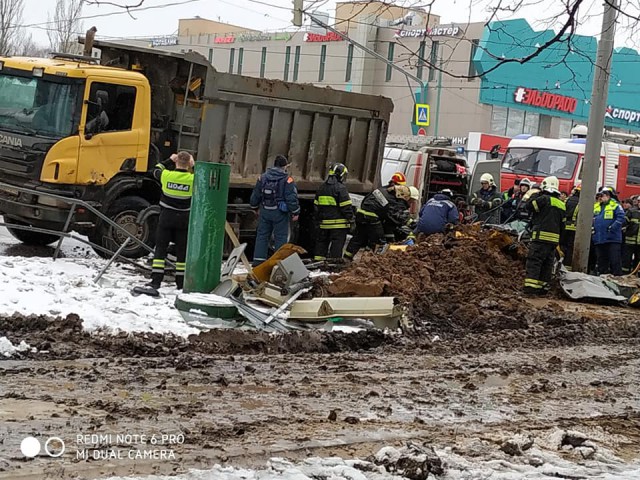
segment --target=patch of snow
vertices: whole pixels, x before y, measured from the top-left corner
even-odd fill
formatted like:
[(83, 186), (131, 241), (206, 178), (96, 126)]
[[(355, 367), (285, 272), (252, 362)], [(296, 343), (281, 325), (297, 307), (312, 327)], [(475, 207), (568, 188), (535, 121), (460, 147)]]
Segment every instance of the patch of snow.
[[(588, 478), (592, 480), (628, 480), (640, 478), (640, 464), (626, 464), (618, 459), (612, 458), (608, 461), (584, 460), (576, 463), (561, 457), (553, 452), (544, 451), (534, 447), (526, 455), (515, 457), (508, 457), (500, 452), (490, 453), (480, 458), (475, 456), (467, 459), (452, 452), (450, 448), (435, 451), (446, 466), (445, 474), (434, 478), (445, 480), (476, 480), (480, 479), (503, 480), (523, 479), (528, 480), (547, 480), (551, 478)], [(345, 460), (336, 457), (326, 458), (313, 457), (296, 464), (282, 458), (271, 458), (263, 469), (256, 470), (216, 465), (210, 470), (192, 470), (179, 476), (158, 476), (112, 477), (106, 480), (310, 480), (320, 479), (341, 480), (403, 480), (407, 478), (386, 472), (384, 468), (362, 460)], [(376, 456), (379, 461), (385, 459), (390, 460), (398, 457), (398, 449), (391, 447), (384, 447)]]
[(133, 296), (130, 292), (133, 287), (148, 282), (145, 278), (128, 267), (118, 264), (112, 264), (98, 285), (92, 281), (107, 261), (99, 258), (62, 258), (55, 261), (51, 258), (0, 256), (0, 288), (3, 293), (0, 297), (0, 314), (11, 315), (15, 313), (60, 316), (75, 313), (84, 320), (84, 327), (89, 330), (101, 328), (116, 331), (151, 331), (161, 333), (172, 333), (185, 336), (198, 333), (198, 330), (187, 325), (174, 305), (177, 292), (173, 285), (160, 288), (161, 298), (153, 298), (145, 295)]
[(21, 344), (14, 346), (10, 340), (3, 336), (4, 337), (0, 337), (0, 355), (8, 358), (12, 356), (18, 352), (23, 352), (31, 350), (31, 346), (27, 344), (24, 340), (19, 343)]
[(213, 294), (193, 293), (183, 293), (179, 295), (180, 299), (186, 302), (200, 305), (223, 306), (233, 306), (233, 304), (228, 298)]

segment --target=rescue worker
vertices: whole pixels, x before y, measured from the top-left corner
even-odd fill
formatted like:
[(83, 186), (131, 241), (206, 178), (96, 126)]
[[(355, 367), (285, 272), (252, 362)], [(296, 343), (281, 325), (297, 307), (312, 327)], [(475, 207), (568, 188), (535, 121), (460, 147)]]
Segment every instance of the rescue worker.
[(406, 179), (405, 175), (401, 172), (395, 172), (390, 179), (387, 186), (402, 185), (406, 185)]
[(523, 198), (529, 190), (532, 182), (526, 177), (519, 181), (517, 190), (513, 194), (510, 199), (505, 201), (502, 206), (502, 223), (506, 223), (515, 220), (526, 220), (529, 216), (525, 208), (525, 202), (523, 202)]
[(446, 224), (457, 224), (459, 221), (459, 213), (457, 208), (452, 201), (453, 193), (450, 189), (444, 189), (429, 200), (424, 204), (420, 212), (419, 219), (415, 232), (416, 234), (421, 233), (429, 235), (435, 233), (444, 233)]
[(274, 166), (267, 169), (265, 173), (260, 176), (254, 188), (250, 198), (250, 206), (254, 209), (259, 209), (259, 219), (256, 234), (256, 240), (252, 265), (256, 266), (268, 259), (269, 245), (272, 235), (274, 239), (274, 247), (276, 251), (288, 241), (290, 221), (295, 222), (299, 219), (300, 208), (297, 190), (294, 180), (287, 172), (290, 164), (287, 158), (283, 155), (276, 155), (274, 162)]
[(478, 217), (477, 220), (483, 222), (491, 224), (498, 224), (500, 221), (500, 206), (502, 202), (501, 195), (495, 184), (492, 174), (484, 173), (480, 178), (481, 189), (474, 193), (471, 202), (475, 207), (475, 211)]
[(327, 260), (327, 253), (332, 260), (342, 258), (346, 238), (355, 217), (350, 196), (347, 188), (344, 183), (348, 173), (346, 166), (341, 163), (337, 163), (330, 168), (327, 179), (317, 192), (314, 200), (315, 220), (317, 231), (314, 260), (318, 261)]
[(533, 195), (527, 204), (527, 208), (531, 213), (532, 235), (526, 265), (526, 276), (524, 284), (524, 293), (531, 295), (544, 295), (549, 291), (551, 282), (556, 249), (563, 233), (566, 215), (566, 205), (560, 199), (559, 183), (557, 177), (551, 176), (544, 179), (541, 186), (541, 192)]
[(147, 285), (156, 290), (160, 288), (164, 275), (167, 252), (170, 242), (175, 244), (176, 266), (176, 284), (178, 289), (183, 289), (184, 281), (187, 239), (194, 175), (192, 171), (195, 159), (187, 152), (181, 151), (163, 162), (156, 165), (153, 171), (153, 175), (161, 184), (162, 192), (159, 204), (161, 208), (156, 233), (156, 242), (152, 267), (151, 282)]
[(573, 256), (575, 237), (577, 225), (578, 207), (580, 198), (581, 185), (577, 185), (573, 190), (571, 195), (567, 198), (566, 205), (566, 221), (565, 232), (560, 246), (564, 256), (563, 263), (568, 270), (571, 270)]
[(640, 207), (633, 205), (633, 200), (630, 200), (631, 205), (625, 214), (626, 218), (626, 226), (624, 238), (623, 257), (623, 272), (627, 274), (632, 272), (640, 262)]
[(387, 244), (383, 223), (391, 224), (398, 228), (406, 226), (409, 221), (409, 215), (408, 206), (410, 201), (419, 201), (419, 191), (414, 187), (408, 187), (404, 185), (394, 185), (378, 188), (363, 199), (361, 206), (357, 211), (355, 220), (356, 226), (355, 234), (351, 239), (345, 251), (345, 258), (351, 260), (362, 247), (373, 248)]
[(620, 204), (614, 199), (615, 193), (611, 187), (605, 187), (600, 190), (600, 197), (594, 208), (594, 223), (593, 242), (595, 246), (596, 256), (597, 271), (599, 275), (611, 273), (615, 276), (622, 276), (621, 252), (622, 242), (622, 228), (625, 222), (625, 214)]

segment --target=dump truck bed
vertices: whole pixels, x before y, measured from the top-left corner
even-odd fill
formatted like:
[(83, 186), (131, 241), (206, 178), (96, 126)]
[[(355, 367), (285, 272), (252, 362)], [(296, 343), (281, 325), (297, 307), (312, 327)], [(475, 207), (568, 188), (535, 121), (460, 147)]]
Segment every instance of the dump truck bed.
[[(360, 193), (370, 192), (378, 182), (378, 174), (393, 104), (389, 98), (340, 91), (303, 84), (217, 72), (203, 55), (192, 52), (183, 54), (96, 40), (94, 47), (101, 49), (101, 62), (107, 65), (141, 69), (150, 81), (153, 93), (152, 112), (154, 116), (170, 116), (170, 129), (178, 138), (178, 149), (186, 149), (196, 154), (199, 161), (224, 162), (232, 165), (231, 182), (233, 187), (252, 187), (258, 175), (271, 165), (277, 153), (287, 155), (292, 163), (291, 171), (301, 192), (315, 191), (325, 179), (329, 166), (336, 162), (344, 163), (349, 169), (348, 184), (350, 191)], [(200, 96), (189, 89), (196, 84)], [(162, 130), (163, 126), (156, 125), (155, 130)]]

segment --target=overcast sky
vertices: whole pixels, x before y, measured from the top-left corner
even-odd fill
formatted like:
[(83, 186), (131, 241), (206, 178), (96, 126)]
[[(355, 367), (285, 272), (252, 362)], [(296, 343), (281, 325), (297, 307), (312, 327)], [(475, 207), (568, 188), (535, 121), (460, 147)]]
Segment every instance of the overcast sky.
[[(195, 16), (222, 21), (259, 30), (291, 28), (291, 0), (145, 0), (141, 8), (148, 9), (132, 12), (134, 19), (121, 9), (111, 5), (85, 6), (83, 17), (98, 16), (84, 20), (83, 31), (94, 25), (98, 28), (98, 37), (127, 37), (171, 34), (176, 32), (179, 18), (190, 18)], [(486, 21), (489, 17), (488, 6), (496, 4), (496, 0), (436, 0), (432, 12), (442, 17), (442, 23), (473, 21)], [(553, 18), (560, 14), (562, 2), (558, 0), (523, 0), (528, 5), (510, 17), (515, 18), (527, 18), (536, 30), (553, 26)], [(54, 8), (55, 0), (25, 0), (24, 25), (33, 25), (28, 29), (38, 44), (47, 45), (47, 14)], [(581, 23), (579, 34), (594, 35), (600, 30), (603, 2), (599, 0), (589, 0), (580, 13)], [(637, 33), (621, 27), (616, 36), (616, 46), (636, 47), (633, 37), (637, 38)], [(335, 0), (316, 2), (323, 3), (322, 11), (334, 12)], [(406, 5), (429, 2), (413, 0), (398, 0), (397, 4)], [(110, 0), (120, 4), (136, 4), (139, 0)], [(502, 13), (499, 18), (506, 19), (511, 15)], [(307, 1), (305, 7), (311, 3)]]

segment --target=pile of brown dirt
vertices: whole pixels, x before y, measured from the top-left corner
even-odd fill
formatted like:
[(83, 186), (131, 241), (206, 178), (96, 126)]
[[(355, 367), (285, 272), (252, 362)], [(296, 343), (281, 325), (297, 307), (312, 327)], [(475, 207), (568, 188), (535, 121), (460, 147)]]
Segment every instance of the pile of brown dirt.
[(409, 317), (418, 328), (425, 328), (438, 333), (462, 331), (476, 333), (496, 330), (527, 329), (527, 316), (531, 308), (524, 305), (520, 296), (524, 278), (524, 251), (517, 249), (508, 250), (505, 246), (505, 234), (490, 230), (482, 230), (477, 226), (462, 226), (444, 235), (432, 235), (404, 251), (389, 251), (383, 255), (365, 254), (347, 270), (332, 278), (333, 283), (325, 289), (330, 296), (396, 296), (407, 306)]

